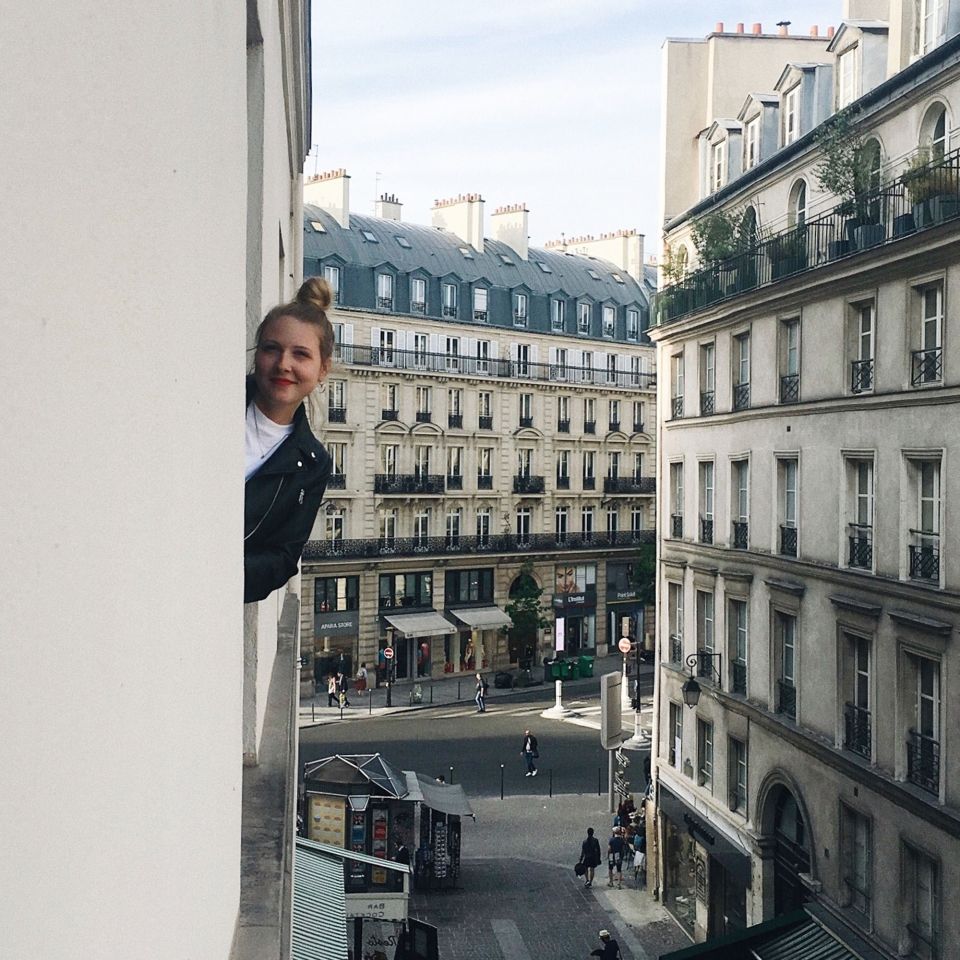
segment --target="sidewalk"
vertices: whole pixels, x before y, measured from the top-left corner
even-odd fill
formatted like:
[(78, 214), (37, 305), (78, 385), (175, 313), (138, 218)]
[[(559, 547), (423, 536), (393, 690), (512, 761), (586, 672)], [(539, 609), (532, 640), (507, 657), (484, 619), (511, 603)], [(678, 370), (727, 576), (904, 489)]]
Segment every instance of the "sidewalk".
[[(350, 706), (343, 709), (327, 706), (327, 692), (318, 692), (314, 697), (301, 699), (299, 707), (299, 728), (309, 727), (372, 716), (451, 705), (472, 703), (475, 692), (475, 681), (473, 673), (422, 678), (393, 684), (392, 707), (386, 707), (387, 693), (386, 687), (370, 688), (362, 693), (352, 689), (348, 695)], [(599, 691), (600, 679), (603, 674), (622, 671), (623, 656), (617, 652), (594, 661), (594, 677), (568, 681), (563, 684), (563, 698), (595, 694)], [(496, 688), (493, 683), (495, 670), (482, 671), (490, 685), (487, 697), (488, 704), (518, 698), (535, 691), (549, 690), (553, 694), (554, 685), (552, 681), (524, 688)], [(641, 678), (653, 675), (653, 665), (641, 665)], [(411, 703), (411, 695), (418, 685), (423, 699), (419, 703)], [(543, 678), (543, 665), (533, 670), (534, 679)]]

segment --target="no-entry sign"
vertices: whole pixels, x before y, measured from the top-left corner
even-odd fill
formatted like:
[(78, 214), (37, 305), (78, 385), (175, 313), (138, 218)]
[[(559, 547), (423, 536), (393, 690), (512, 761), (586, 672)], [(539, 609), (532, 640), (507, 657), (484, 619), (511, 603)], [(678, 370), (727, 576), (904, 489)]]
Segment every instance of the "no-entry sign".
[(631, 651), (632, 647), (631, 641), (626, 637), (620, 639), (618, 643), (618, 647), (621, 653), (625, 655)]
[(384, 649), (383, 653), (385, 659), (389, 660), (393, 659), (394, 655), (394, 649), (388, 646)]

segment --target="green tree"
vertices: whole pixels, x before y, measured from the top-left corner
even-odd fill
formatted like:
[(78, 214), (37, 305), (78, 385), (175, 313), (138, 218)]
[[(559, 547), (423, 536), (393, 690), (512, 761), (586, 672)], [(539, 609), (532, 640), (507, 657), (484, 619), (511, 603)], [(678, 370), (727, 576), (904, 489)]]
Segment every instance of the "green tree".
[(545, 616), (541, 601), (543, 590), (536, 583), (532, 575), (532, 564), (526, 563), (522, 568), (510, 591), (510, 599), (504, 608), (514, 624), (507, 631), (512, 646), (516, 647), (523, 659), (531, 659), (536, 649), (536, 642), (539, 630), (549, 627), (549, 621)]
[(632, 562), (632, 585), (637, 589), (637, 600), (646, 607), (654, 605), (656, 592), (656, 555), (655, 544), (640, 544), (636, 559)]

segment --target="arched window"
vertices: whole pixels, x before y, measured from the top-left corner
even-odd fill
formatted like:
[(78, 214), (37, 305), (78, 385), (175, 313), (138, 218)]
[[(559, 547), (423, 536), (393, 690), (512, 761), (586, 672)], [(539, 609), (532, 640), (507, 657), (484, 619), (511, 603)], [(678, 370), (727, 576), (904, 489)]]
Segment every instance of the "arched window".
[(788, 223), (791, 228), (800, 227), (804, 226), (807, 215), (807, 190), (805, 181), (801, 179), (796, 182), (791, 189), (789, 202), (788, 217)]
[(740, 234), (740, 246), (745, 249), (749, 249), (755, 245), (757, 237), (757, 222), (756, 211), (753, 206), (748, 206), (745, 211), (741, 221), (739, 230)]
[(945, 106), (941, 103), (934, 103), (927, 110), (921, 125), (920, 136), (920, 146), (929, 148), (932, 158), (942, 158), (949, 148), (946, 112)]

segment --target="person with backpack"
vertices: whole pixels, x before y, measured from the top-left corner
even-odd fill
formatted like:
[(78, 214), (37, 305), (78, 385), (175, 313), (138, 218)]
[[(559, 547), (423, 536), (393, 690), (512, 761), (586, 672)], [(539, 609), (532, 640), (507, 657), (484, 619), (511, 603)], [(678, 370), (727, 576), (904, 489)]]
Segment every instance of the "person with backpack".
[(475, 701), (477, 705), (477, 712), (485, 712), (486, 708), (485, 704), (485, 700), (489, 686), (487, 681), (479, 671), (476, 675), (476, 686)]
[(594, 835), (593, 827), (587, 829), (587, 836), (582, 842), (579, 863), (585, 867), (585, 887), (591, 887), (594, 877), (595, 869), (601, 862), (601, 851), (599, 842)]
[(621, 955), (618, 943), (611, 935), (608, 930), (603, 929), (598, 932), (602, 946), (592, 951), (590, 955), (598, 957), (601, 960), (621, 960)]

